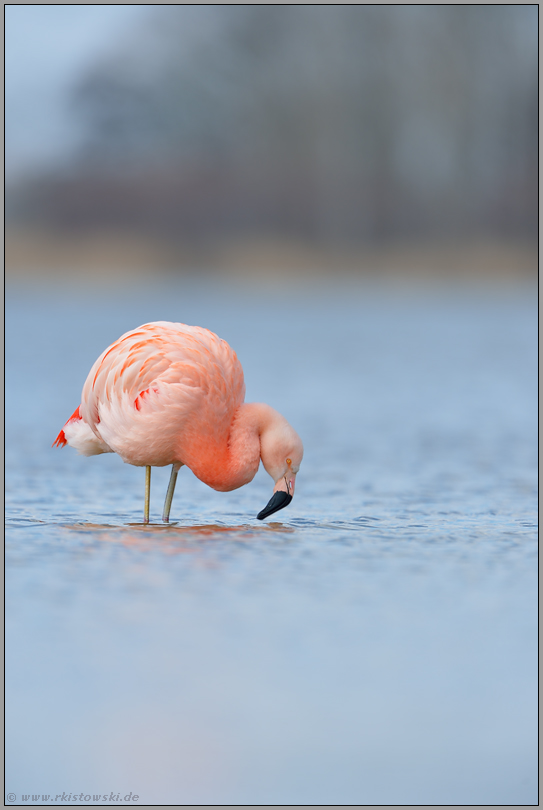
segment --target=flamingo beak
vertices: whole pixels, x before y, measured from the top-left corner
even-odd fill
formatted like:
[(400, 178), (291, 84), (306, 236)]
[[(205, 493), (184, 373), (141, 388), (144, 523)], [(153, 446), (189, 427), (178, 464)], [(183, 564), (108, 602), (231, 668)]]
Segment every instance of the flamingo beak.
[(257, 519), (262, 520), (267, 517), (288, 505), (292, 500), (292, 496), (286, 492), (282, 491), (275, 492), (265, 508), (258, 513)]
[(294, 477), (289, 481), (286, 477), (279, 480), (276, 485), (272, 497), (264, 509), (257, 514), (257, 519), (261, 520), (280, 510), (290, 504), (292, 500), (294, 489)]

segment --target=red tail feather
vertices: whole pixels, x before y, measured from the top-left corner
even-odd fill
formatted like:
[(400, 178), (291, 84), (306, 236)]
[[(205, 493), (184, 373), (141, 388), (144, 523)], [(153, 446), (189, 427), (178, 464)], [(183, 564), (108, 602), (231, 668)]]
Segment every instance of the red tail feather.
[[(67, 443), (66, 437), (63, 428), (59, 433), (57, 437), (52, 446), (53, 447), (64, 447)], [(71, 422), (77, 420), (81, 420), (80, 406), (78, 406), (72, 415), (67, 421), (64, 427)]]
[(67, 441), (65, 435), (64, 430), (61, 430), (58, 435), (56, 439), (52, 445), (52, 447), (64, 447), (67, 443)]

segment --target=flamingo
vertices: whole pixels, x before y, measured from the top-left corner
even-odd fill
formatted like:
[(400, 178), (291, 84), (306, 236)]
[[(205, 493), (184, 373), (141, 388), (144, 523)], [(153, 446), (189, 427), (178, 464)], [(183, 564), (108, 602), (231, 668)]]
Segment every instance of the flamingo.
[(257, 516), (260, 521), (291, 503), (303, 451), (302, 440), (284, 417), (266, 403), (244, 403), (245, 387), (242, 367), (234, 350), (214, 333), (202, 327), (161, 321), (145, 324), (124, 334), (102, 353), (91, 368), (83, 387), (81, 403), (58, 434), (53, 446), (62, 447), (68, 444), (85, 456), (115, 452), (128, 464), (146, 467), (145, 484), (144, 523), (149, 523), (151, 467), (172, 466), (162, 518), (168, 524), (178, 472), (185, 465), (203, 482), (218, 491), (231, 491), (249, 483), (257, 472), (260, 461), (274, 482), (273, 496)]

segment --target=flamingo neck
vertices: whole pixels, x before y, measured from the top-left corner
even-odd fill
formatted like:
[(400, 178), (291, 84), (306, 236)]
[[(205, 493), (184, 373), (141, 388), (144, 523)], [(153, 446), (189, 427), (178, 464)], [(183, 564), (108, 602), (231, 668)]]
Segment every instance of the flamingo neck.
[(192, 452), (185, 462), (197, 477), (211, 487), (219, 491), (231, 491), (249, 483), (254, 477), (260, 464), (260, 434), (266, 425), (268, 417), (268, 406), (255, 403), (244, 403), (239, 406), (235, 413), (226, 441), (209, 443), (205, 448), (200, 447), (197, 453)]

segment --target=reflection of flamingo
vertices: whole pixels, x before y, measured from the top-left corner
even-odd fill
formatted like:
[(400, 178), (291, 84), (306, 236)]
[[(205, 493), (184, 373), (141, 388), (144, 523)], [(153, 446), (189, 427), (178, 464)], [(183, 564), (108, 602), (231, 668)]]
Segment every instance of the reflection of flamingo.
[(266, 404), (244, 404), (245, 385), (242, 367), (235, 353), (225, 341), (206, 329), (177, 323), (155, 322), (126, 333), (103, 352), (94, 364), (83, 387), (81, 403), (60, 432), (53, 446), (70, 445), (86, 456), (115, 451), (126, 463), (146, 467), (144, 522), (149, 522), (150, 474), (152, 466), (173, 465), (163, 513), (164, 523), (168, 521), (178, 470), (185, 464), (203, 482), (220, 491), (231, 491), (252, 481), (261, 460), (275, 483), (273, 497), (257, 517), (262, 520), (290, 503), (303, 453), (302, 443), (296, 432), (278, 412)]

